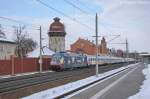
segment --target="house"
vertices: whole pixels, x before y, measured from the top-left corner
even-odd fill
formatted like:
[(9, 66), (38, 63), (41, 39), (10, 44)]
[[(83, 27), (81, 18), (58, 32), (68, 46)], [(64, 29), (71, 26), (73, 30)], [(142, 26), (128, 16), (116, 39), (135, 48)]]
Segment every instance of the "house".
[(4, 34), (1, 30), (0, 33), (0, 60), (9, 59), (13, 56), (15, 56), (16, 43), (13, 41), (6, 38), (5, 33)]

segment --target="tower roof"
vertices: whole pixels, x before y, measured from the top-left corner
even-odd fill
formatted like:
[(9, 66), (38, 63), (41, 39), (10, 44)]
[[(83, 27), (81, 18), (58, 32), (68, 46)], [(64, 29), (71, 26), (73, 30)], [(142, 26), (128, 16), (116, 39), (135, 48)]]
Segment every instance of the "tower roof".
[(56, 17), (53, 19), (55, 21), (50, 25), (49, 32), (65, 32), (64, 26), (65, 25), (60, 22), (60, 18)]
[(60, 36), (64, 37), (66, 34), (64, 24), (60, 22), (60, 18), (56, 17), (53, 19), (55, 21), (50, 25), (48, 35), (51, 36)]

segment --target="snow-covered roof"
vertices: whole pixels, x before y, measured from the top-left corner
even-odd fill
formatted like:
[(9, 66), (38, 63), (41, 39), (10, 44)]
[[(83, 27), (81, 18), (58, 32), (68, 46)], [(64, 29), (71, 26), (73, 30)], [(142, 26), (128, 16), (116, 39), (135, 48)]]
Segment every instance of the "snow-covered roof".
[(4, 33), (0, 31), (0, 42), (7, 43), (15, 44), (15, 42), (14, 41), (7, 38), (5, 34), (6, 33)]
[(6, 43), (10, 43), (14, 44), (16, 43), (12, 40), (5, 38), (0, 38), (0, 42)]
[[(38, 48), (31, 52), (27, 54), (27, 57), (39, 57), (40, 55), (40, 48), (38, 46)], [(56, 52), (54, 52), (47, 47), (43, 47), (42, 50), (42, 55), (46, 56), (44, 55), (49, 56), (50, 56), (55, 53)]]

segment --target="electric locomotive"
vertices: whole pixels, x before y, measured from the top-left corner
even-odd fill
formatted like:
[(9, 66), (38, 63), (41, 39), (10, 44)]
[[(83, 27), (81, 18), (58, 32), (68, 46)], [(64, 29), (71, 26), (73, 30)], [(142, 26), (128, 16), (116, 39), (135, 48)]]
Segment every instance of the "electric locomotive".
[(52, 55), (52, 57), (50, 69), (57, 71), (60, 70), (70, 69), (82, 67), (86, 67), (87, 65), (87, 56), (82, 54), (78, 54), (69, 52), (56, 52), (56, 53)]

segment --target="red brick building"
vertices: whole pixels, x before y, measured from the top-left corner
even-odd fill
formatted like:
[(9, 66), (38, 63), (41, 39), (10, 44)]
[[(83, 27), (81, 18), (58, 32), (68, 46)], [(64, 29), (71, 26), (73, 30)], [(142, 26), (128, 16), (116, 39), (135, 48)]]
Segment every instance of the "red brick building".
[[(96, 54), (96, 47), (93, 41), (92, 43), (91, 41), (79, 38), (76, 42), (71, 45), (71, 51), (74, 52), (79, 52), (87, 54), (92, 55)], [(108, 54), (107, 44), (104, 37), (103, 37), (101, 41), (101, 45), (99, 45), (99, 49), (98, 50), (100, 54)]]

